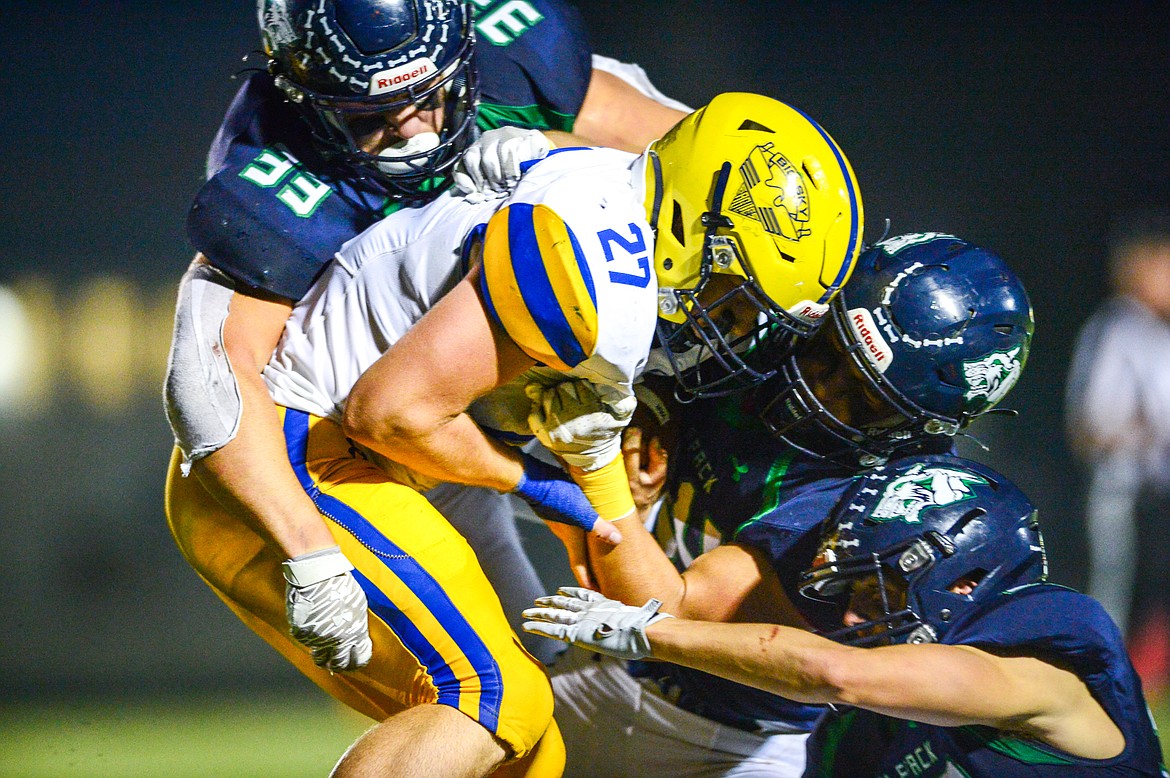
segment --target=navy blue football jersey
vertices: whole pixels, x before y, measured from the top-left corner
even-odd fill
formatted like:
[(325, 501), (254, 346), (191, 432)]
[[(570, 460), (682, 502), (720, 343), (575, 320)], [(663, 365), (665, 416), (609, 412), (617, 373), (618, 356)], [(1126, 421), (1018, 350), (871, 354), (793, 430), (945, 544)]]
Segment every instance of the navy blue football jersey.
[[(197, 195), (186, 220), (189, 240), (211, 263), (245, 286), (298, 301), (342, 244), (399, 206), (375, 181), (358, 179), (344, 166), (330, 164), (316, 151), (306, 123), (275, 87), (269, 74), (255, 71), (243, 81), (209, 151), (206, 182)], [(475, 59), (480, 75), (479, 128), (489, 129), (505, 125), (544, 129), (571, 130), (589, 83), (592, 59), (582, 20), (574, 9), (556, 0), (498, 0), (475, 3), (477, 39)]]
[[(825, 603), (800, 596), (800, 574), (809, 567), (820, 542), (820, 527), (859, 472), (803, 453), (777, 441), (745, 406), (742, 395), (675, 406), (679, 427), (675, 469), (654, 528), (659, 542), (681, 572), (698, 556), (722, 543), (732, 541), (764, 551), (789, 599), (814, 628), (827, 631), (839, 628), (840, 610)], [(665, 694), (682, 707), (710, 719), (751, 731), (811, 731), (822, 708), (795, 702), (689, 668), (658, 662), (634, 662), (629, 664), (632, 675), (654, 679)], [(950, 439), (939, 439), (929, 453), (952, 453)]]
[[(667, 498), (657, 517), (655, 529), (660, 544), (681, 571), (698, 556), (722, 543), (734, 541), (765, 549), (793, 602), (800, 598), (796, 590), (798, 574), (806, 568), (819, 542), (818, 527), (853, 480), (853, 471), (804, 455), (778, 443), (755, 417), (744, 413), (740, 401), (733, 397), (676, 406), (680, 437)], [(629, 669), (634, 676), (653, 679), (667, 696), (683, 708), (713, 720), (752, 732), (810, 731), (822, 710), (691, 669), (661, 662), (632, 662)], [(812, 609), (819, 604), (805, 600)]]
[(1039, 743), (982, 726), (942, 727), (898, 719), (855, 708), (839, 707), (830, 711), (809, 740), (806, 776), (858, 778), (896, 776), (988, 778), (1076, 778), (1084, 776), (1166, 776), (1159, 741), (1136, 674), (1129, 661), (1121, 634), (1099, 603), (1077, 592), (1052, 584), (1035, 584), (1008, 591), (948, 630), (943, 642), (997, 650), (1036, 652), (1061, 659), (1077, 673), (1125, 736), (1126, 746), (1120, 755), (1110, 760), (1092, 760), (1075, 757)]

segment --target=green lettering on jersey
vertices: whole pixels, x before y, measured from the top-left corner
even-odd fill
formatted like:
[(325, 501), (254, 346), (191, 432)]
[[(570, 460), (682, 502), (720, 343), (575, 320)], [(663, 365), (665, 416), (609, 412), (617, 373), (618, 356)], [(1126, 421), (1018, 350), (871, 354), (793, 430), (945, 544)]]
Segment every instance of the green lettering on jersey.
[(1035, 765), (1040, 764), (1055, 765), (1074, 764), (1074, 760), (1055, 753), (1051, 750), (1018, 738), (1010, 736), (998, 730), (983, 726), (965, 726), (958, 729), (984, 747), (1022, 763)]
[(476, 21), (475, 26), (480, 37), (497, 46), (507, 46), (544, 18), (528, 0), (509, 0), (491, 9), (492, 0), (474, 0)]
[(283, 188), (277, 193), (277, 197), (298, 216), (304, 218), (310, 216), (331, 191), (328, 186), (314, 177), (304, 174), (293, 176)]
[(275, 147), (265, 149), (239, 173), (240, 177), (262, 188), (272, 188), (284, 182), (282, 186), (275, 196), (299, 217), (304, 218), (310, 217), (332, 191), (330, 187), (302, 168), (298, 160), (285, 150)]
[(852, 726), (857, 714), (857, 710), (850, 710), (840, 715), (825, 718), (821, 725), (823, 727), (821, 741), (823, 745), (819, 758), (815, 762), (817, 769), (815, 776), (819, 778), (831, 778), (834, 774), (836, 758), (842, 741)]
[(750, 466), (741, 464), (736, 456), (731, 455), (730, 460), (733, 470), (731, 477), (736, 484), (740, 483), (742, 476), (750, 470)]

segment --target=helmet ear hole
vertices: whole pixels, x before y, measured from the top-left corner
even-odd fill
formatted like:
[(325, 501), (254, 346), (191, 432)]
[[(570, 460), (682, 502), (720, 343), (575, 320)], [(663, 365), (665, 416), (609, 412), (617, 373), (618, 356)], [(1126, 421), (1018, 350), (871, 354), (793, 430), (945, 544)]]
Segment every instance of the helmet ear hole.
[(954, 543), (967, 531), (969, 526), (985, 515), (988, 512), (983, 507), (975, 507), (963, 514), (946, 532), (946, 536)]
[(987, 575), (987, 570), (980, 568), (976, 568), (960, 576), (950, 583), (947, 588), (952, 593), (963, 595), (970, 595)]
[(671, 232), (676, 241), (681, 245), (685, 246), (686, 238), (681, 205), (676, 199), (673, 203), (673, 210)]
[(742, 122), (738, 129), (739, 131), (750, 130), (764, 132), (772, 134), (775, 134), (775, 131), (764, 125), (751, 119), (747, 119)]

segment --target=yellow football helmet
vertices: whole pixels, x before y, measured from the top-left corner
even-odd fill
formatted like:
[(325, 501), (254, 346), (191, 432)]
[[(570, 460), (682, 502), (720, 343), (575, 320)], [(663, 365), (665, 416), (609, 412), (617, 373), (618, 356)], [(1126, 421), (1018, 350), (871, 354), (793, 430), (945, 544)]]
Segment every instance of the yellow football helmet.
[(659, 286), (659, 340), (685, 393), (697, 396), (716, 396), (758, 384), (776, 372), (771, 367), (798, 339), (811, 335), (828, 309), (828, 303), (850, 275), (862, 245), (863, 209), (858, 183), (849, 162), (834, 140), (814, 121), (795, 108), (769, 97), (745, 93), (724, 93), (684, 119), (648, 150), (646, 207), (656, 235), (654, 262)]

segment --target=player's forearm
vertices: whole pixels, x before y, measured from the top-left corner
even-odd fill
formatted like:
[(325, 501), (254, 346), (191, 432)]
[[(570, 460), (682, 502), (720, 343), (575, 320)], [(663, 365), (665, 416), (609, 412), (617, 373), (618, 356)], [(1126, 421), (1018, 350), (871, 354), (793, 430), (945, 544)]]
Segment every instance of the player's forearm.
[(312, 501), (304, 491), (290, 465), (277, 411), (259, 374), (254, 369), (237, 371), (243, 410), (237, 437), (221, 449), (193, 463), (193, 472), (226, 508), (248, 518), (266, 533), (288, 558), (335, 544), (327, 526)]
[(347, 411), (347, 433), (355, 440), (380, 454), (421, 474), (440, 481), (488, 487), (505, 493), (516, 487), (523, 471), (518, 452), (489, 438), (465, 412), (448, 419), (417, 416), (410, 418), (381, 418), (378, 423), (364, 426), (353, 423), (353, 415)]
[(364, 372), (351, 390), (344, 409), (343, 427), (347, 436), (394, 461), (441, 481), (484, 486), (508, 492), (517, 486), (523, 471), (518, 452), (487, 437), (465, 411), (475, 400), (520, 373), (533, 362), (501, 333), (493, 329), (475, 286), (477, 276), (474, 270)]
[(590, 537), (590, 562), (602, 593), (611, 598), (630, 603), (642, 602), (655, 597), (663, 602), (663, 612), (677, 613), (686, 611), (681, 607), (685, 591), (683, 579), (636, 514), (614, 523), (622, 534), (623, 542), (617, 546), (610, 546)]
[(230, 313), (224, 325), (224, 348), (231, 363), (243, 408), (235, 440), (197, 463), (195, 470), (198, 476), (222, 503), (252, 520), (288, 558), (333, 545), (334, 541), (328, 527), (292, 471), (278, 413), (261, 374), (283, 330), (283, 324), (291, 309), (290, 301), (264, 299), (236, 293), (232, 300)]
[(592, 145), (600, 145), (640, 154), (652, 140), (659, 138), (685, 116), (684, 112), (665, 105), (643, 94), (630, 84), (613, 74), (595, 69), (581, 109), (573, 128), (574, 135), (585, 138)]
[(670, 619), (651, 625), (647, 632), (655, 658), (687, 666), (798, 701), (821, 704), (845, 702), (835, 669), (852, 653), (863, 650), (840, 645), (802, 630), (777, 625), (759, 624), (726, 624)]

